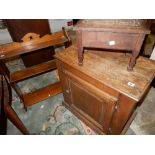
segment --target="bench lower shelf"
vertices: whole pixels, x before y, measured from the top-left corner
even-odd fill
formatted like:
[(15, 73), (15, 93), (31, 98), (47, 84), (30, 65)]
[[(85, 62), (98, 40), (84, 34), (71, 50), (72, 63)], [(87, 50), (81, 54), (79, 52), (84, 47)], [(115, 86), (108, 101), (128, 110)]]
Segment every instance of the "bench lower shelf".
[(62, 88), (61, 87), (60, 82), (55, 82), (57, 83), (52, 84), (40, 89), (37, 89), (36, 91), (25, 94), (23, 96), (25, 106), (30, 106), (34, 104), (44, 100), (50, 97), (51, 96), (57, 95), (58, 94), (62, 92)]

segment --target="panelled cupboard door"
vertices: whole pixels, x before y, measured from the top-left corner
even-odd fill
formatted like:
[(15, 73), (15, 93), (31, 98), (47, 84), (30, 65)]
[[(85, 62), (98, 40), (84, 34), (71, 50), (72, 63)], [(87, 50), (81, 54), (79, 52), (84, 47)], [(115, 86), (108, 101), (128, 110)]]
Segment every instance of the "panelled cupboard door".
[(114, 112), (116, 103), (117, 103), (117, 99), (114, 98), (110, 96), (110, 95), (103, 92), (94, 86), (79, 78), (75, 76), (71, 73), (69, 71), (65, 71), (66, 75), (67, 75), (69, 90), (70, 97), (67, 98), (71, 100), (71, 102), (69, 102), (71, 107), (75, 110), (81, 115), (94, 124), (96, 124), (97, 127), (105, 133), (107, 133), (109, 128), (110, 123)]

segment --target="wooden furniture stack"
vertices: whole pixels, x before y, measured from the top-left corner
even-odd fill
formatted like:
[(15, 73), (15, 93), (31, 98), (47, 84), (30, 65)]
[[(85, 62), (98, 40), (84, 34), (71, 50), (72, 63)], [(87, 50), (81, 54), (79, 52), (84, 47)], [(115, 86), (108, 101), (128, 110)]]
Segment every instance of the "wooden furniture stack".
[(149, 89), (150, 84), (153, 79), (155, 75), (155, 61), (142, 57), (138, 57), (136, 65), (133, 72), (128, 72), (126, 69), (130, 56), (123, 53), (117, 53), (104, 51), (98, 51), (88, 50), (85, 54), (85, 58), (83, 66), (79, 66), (77, 58), (78, 54), (78, 50), (76, 46), (72, 46), (61, 52), (56, 54), (57, 61), (57, 65), (62, 86), (64, 98), (64, 105), (74, 113), (78, 117), (98, 133), (103, 134), (123, 134), (125, 133), (136, 114), (136, 110), (138, 106), (142, 101), (146, 94)]
[[(57, 65), (64, 95), (64, 105), (69, 108), (72, 112), (97, 132), (101, 134), (124, 134), (128, 128), (135, 116), (138, 105), (140, 105), (149, 88), (151, 82), (155, 75), (155, 62), (151, 60), (142, 57), (138, 57), (145, 35), (150, 33), (149, 27), (150, 23), (146, 20), (80, 20), (76, 25), (74, 29), (76, 32), (77, 45), (71, 47), (60, 53), (56, 53)], [(123, 52), (133, 51), (131, 56), (123, 53)], [(88, 51), (84, 54), (85, 49)]]

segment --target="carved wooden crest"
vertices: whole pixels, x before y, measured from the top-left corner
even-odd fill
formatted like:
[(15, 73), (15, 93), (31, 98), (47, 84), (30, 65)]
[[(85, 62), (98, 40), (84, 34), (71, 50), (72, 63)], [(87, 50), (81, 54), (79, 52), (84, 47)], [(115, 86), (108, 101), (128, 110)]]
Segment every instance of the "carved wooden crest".
[(50, 46), (54, 46), (59, 44), (63, 44), (67, 42), (71, 43), (70, 37), (68, 35), (64, 28), (63, 27), (62, 31), (57, 32), (52, 34), (48, 34), (41, 37), (40, 36), (39, 34), (33, 33), (27, 33), (22, 39), (21, 38), (22, 42), (14, 42), (7, 44), (1, 45), (0, 48), (0, 59), (4, 59), (9, 57), (18, 55), (37, 50), (43, 48), (49, 47)]
[(40, 35), (35, 33), (27, 33), (21, 40), (24, 42), (30, 41), (36, 39), (40, 38)]

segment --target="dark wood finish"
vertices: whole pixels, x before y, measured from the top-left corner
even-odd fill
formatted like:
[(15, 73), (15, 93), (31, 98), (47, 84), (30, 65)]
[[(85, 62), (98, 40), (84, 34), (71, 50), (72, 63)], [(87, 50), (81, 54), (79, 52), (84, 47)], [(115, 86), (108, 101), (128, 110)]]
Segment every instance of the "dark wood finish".
[(55, 82), (57, 83), (51, 84), (41, 89), (37, 89), (36, 91), (29, 93), (23, 95), (25, 105), (28, 106), (30, 106), (46, 99), (53, 96), (58, 94), (62, 92), (62, 90), (60, 82)]
[[(12, 38), (14, 42), (20, 42), (22, 37), (26, 34), (30, 32), (32, 32), (42, 35), (40, 36), (44, 36), (46, 34), (51, 34), (48, 21), (47, 19), (8, 19), (6, 20), (5, 20), (7, 27)], [(40, 63), (45, 62), (49, 60), (53, 59), (54, 49), (53, 47), (48, 47), (48, 48), (35, 51), (36, 52), (23, 54), (22, 53), (21, 57), (26, 67), (28, 67), (39, 64)]]
[(83, 65), (83, 49), (84, 47), (89, 48), (99, 48), (115, 50), (130, 51), (132, 51), (132, 55), (127, 68), (129, 70), (127, 71), (132, 71), (136, 63), (136, 58), (138, 57), (145, 35), (150, 33), (150, 32), (147, 26), (151, 24), (146, 22), (148, 21), (142, 20), (134, 20), (136, 19), (130, 20), (115, 20), (109, 20), (105, 19), (107, 20), (80, 20), (76, 25), (74, 29), (76, 31), (77, 41), (78, 53), (78, 57), (79, 65)]
[(56, 68), (56, 64), (55, 60), (50, 60), (50, 61), (37, 65), (24, 69), (20, 71), (17, 71), (12, 73), (10, 78), (11, 82), (15, 82), (23, 80), (32, 76), (38, 75), (38, 74), (42, 73), (47, 72)]
[(55, 45), (62, 45), (68, 42), (69, 42), (70, 45), (70, 40), (65, 36), (63, 31), (59, 31), (61, 32), (57, 32), (51, 35), (46, 35), (42, 37), (40, 37), (40, 35), (33, 33), (29, 33), (27, 34), (22, 38), (23, 42), (14, 42), (7, 44), (1, 45), (0, 48), (0, 60), (12, 57), (26, 53), (32, 52), (36, 50), (41, 49)]
[(28, 130), (26, 128), (14, 110), (11, 106), (12, 102), (12, 96), (11, 87), (4, 76), (3, 77), (1, 73), (0, 78), (0, 112), (1, 110), (0, 117), (1, 117), (0, 120), (1, 120), (0, 123), (0, 134), (5, 134), (7, 133), (6, 129), (7, 127), (6, 122), (6, 118), (8, 118), (22, 133), (27, 135), (28, 134), (29, 134)]
[(62, 52), (56, 54), (58, 70), (63, 92), (64, 98), (64, 105), (68, 108), (78, 117), (82, 120), (97, 132), (101, 134), (119, 134), (124, 133), (133, 119), (135, 115), (133, 114), (147, 92), (151, 82), (155, 75), (155, 61), (153, 61), (143, 57), (139, 57), (137, 60), (137, 64), (134, 69), (134, 72), (129, 72), (126, 70), (127, 64), (130, 58), (129, 55), (124, 55), (124, 53), (118, 53), (103, 51), (96, 51), (90, 50), (85, 53), (85, 62), (83, 66), (79, 66), (77, 62), (77, 51), (78, 49), (74, 46), (68, 48)]
[(0, 76), (0, 135), (6, 135), (7, 133), (7, 119), (6, 115), (4, 111), (4, 105), (3, 102), (4, 104), (3, 99), (4, 101), (3, 96), (4, 98), (3, 91), (4, 93), (3, 88), (3, 79), (1, 75)]
[(128, 121), (127, 122), (122, 132), (120, 133), (123, 135), (126, 133), (132, 122), (135, 118), (137, 114), (137, 110), (135, 110), (132, 114)]
[(22, 70), (11, 73), (9, 71), (4, 61), (5, 59), (20, 55), (24, 53), (30, 53), (37, 49), (42, 49), (48, 47), (59, 45), (61, 45), (67, 47), (71, 44), (71, 41), (67, 33), (63, 27), (62, 31), (54, 33), (55, 34), (49, 35), (49, 34), (42, 37), (40, 37), (40, 35), (33, 33), (29, 33), (25, 35), (22, 39), (23, 42), (19, 43), (20, 42), (15, 42), (3, 45), (0, 46), (0, 66), (2, 69), (3, 74), (6, 75), (7, 78), (11, 85), (15, 90), (24, 104), (25, 108), (40, 101), (44, 100), (51, 96), (55, 95), (62, 92), (60, 83), (58, 82), (51, 84), (50, 85), (32, 92), (25, 94), (24, 95), (17, 84), (17, 83), (31, 77), (48, 72), (52, 70), (56, 69), (56, 64), (55, 60), (51, 60)]

